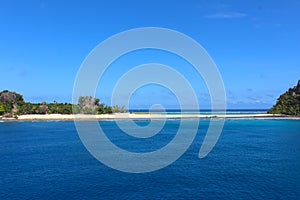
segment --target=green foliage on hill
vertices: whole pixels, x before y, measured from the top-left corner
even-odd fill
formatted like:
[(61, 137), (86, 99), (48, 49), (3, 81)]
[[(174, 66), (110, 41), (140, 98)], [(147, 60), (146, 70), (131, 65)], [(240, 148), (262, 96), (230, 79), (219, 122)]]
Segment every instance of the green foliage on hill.
[(17, 93), (8, 91), (9, 90), (5, 90), (1, 92), (0, 93), (0, 114), (8, 117), (12, 117), (17, 114), (18, 114), (18, 107), (24, 105), (25, 103), (23, 98), (22, 95), (21, 95)]
[(300, 79), (298, 82), (298, 85), (294, 87), (289, 89), (288, 91), (283, 94), (278, 98), (276, 103), (268, 112), (268, 113), (273, 114), (282, 114), (298, 116), (300, 115)]
[(120, 108), (117, 106), (112, 107), (108, 106), (103, 103), (100, 103), (100, 99), (89, 96), (83, 96), (79, 97), (78, 104), (73, 105), (69, 103), (59, 103), (55, 101), (52, 103), (48, 103), (44, 102), (40, 103), (35, 103), (25, 102), (22, 95), (15, 92), (11, 92), (7, 90), (3, 90), (5, 91), (0, 92), (0, 115), (3, 115), (5, 117), (16, 117), (17, 115), (32, 114), (73, 114), (71, 113), (77, 114), (81, 113), (82, 114), (102, 114), (118, 112), (126, 112), (124, 107)]
[(2, 105), (0, 105), (0, 115), (3, 115), (5, 113), (4, 106)]

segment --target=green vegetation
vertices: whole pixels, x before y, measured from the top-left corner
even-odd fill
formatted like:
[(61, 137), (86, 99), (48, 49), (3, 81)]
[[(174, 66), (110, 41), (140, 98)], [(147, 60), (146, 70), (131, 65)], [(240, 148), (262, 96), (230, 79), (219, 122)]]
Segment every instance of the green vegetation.
[(4, 106), (2, 105), (0, 105), (0, 115), (3, 115), (5, 113)]
[(115, 113), (126, 112), (125, 106), (120, 109), (118, 106), (113, 106), (113, 107), (105, 105), (104, 103), (100, 103), (100, 99), (91, 97), (92, 96), (83, 96), (79, 97), (78, 103), (77, 105), (73, 105), (73, 111), (74, 113), (91, 114), (108, 114)]
[(276, 103), (268, 112), (268, 113), (273, 114), (282, 114), (298, 116), (300, 115), (300, 79), (298, 82), (298, 85), (294, 87), (289, 89), (288, 91), (283, 94), (278, 98)]
[(5, 91), (0, 92), (0, 115), (3, 115), (5, 117), (17, 117), (17, 115), (32, 114), (73, 114), (71, 113), (77, 114), (81, 113), (82, 114), (101, 114), (121, 112), (126, 112), (125, 107), (120, 108), (117, 106), (113, 106), (113, 107), (105, 105), (104, 103), (100, 103), (100, 99), (89, 96), (79, 97), (78, 104), (63, 103), (59, 103), (55, 101), (52, 103), (48, 103), (44, 102), (40, 103), (35, 103), (25, 102), (22, 95), (15, 92), (11, 92), (7, 90), (3, 90)]

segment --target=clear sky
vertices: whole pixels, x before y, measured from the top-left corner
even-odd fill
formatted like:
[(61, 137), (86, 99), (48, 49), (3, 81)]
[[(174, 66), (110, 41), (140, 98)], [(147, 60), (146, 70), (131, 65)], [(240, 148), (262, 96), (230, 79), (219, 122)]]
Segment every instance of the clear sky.
[[(300, 77), (300, 0), (254, 0), (248, 1), (218, 0), (147, 0), (123, 0), (76, 1), (36, 0), (20, 1), (10, 0), (0, 0), (0, 90), (8, 89), (23, 94), (26, 101), (38, 102), (47, 101), (71, 102), (73, 85), (78, 70), (82, 62), (92, 49), (102, 41), (115, 34), (129, 29), (143, 27), (163, 27), (179, 31), (193, 38), (204, 47), (216, 63), (223, 78), (226, 90), (228, 108), (269, 108), (275, 103), (278, 96), (296, 83)], [(97, 95), (102, 101), (109, 104), (110, 90), (113, 84), (123, 72), (125, 68), (129, 69), (135, 65), (150, 62), (160, 62), (170, 65), (186, 65), (181, 60), (162, 52), (157, 61), (157, 51), (145, 51), (120, 59), (110, 70), (100, 83)], [(132, 107), (147, 107), (153, 103), (162, 103), (168, 107), (176, 105), (171, 96), (166, 97), (167, 90), (156, 86), (147, 86), (134, 93)], [(207, 89), (199, 86), (199, 98), (202, 108), (208, 107)], [(186, 68), (186, 78), (194, 82), (193, 73)], [(120, 71), (121, 65), (126, 67)]]

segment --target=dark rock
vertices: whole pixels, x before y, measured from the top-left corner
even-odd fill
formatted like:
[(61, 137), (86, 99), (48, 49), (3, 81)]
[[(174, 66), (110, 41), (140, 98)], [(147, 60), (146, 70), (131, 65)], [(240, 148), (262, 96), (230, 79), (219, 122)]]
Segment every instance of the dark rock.
[(5, 118), (13, 118), (14, 117), (12, 113), (7, 113), (2, 116)]

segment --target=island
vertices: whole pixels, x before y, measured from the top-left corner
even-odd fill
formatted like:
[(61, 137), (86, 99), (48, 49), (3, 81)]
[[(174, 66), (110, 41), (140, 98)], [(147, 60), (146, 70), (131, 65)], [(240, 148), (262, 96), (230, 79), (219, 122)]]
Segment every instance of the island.
[(267, 112), (270, 114), (282, 114), (292, 116), (300, 116), (300, 81), (299, 79), (297, 86), (290, 88), (283, 94), (278, 98), (276, 104)]
[[(13, 118), (17, 119), (22, 116), (29, 115), (33, 117), (38, 115), (43, 116), (39, 118), (48, 118), (51, 116), (56, 116), (77, 114), (86, 115), (108, 114), (117, 113), (125, 113), (126, 111), (125, 106), (119, 107), (118, 105), (112, 106), (108, 106), (103, 103), (101, 103), (99, 98), (94, 98), (90, 96), (80, 96), (78, 100), (78, 104), (64, 103), (59, 103), (55, 100), (51, 103), (41, 102), (43, 103), (37, 103), (25, 102), (22, 95), (15, 92), (5, 90), (0, 93), (0, 115), (4, 119), (8, 119)], [(69, 117), (63, 117), (66, 118), (71, 118)]]
[(215, 118), (232, 119), (247, 119), (251, 118), (256, 119), (300, 119), (299, 113), (300, 103), (300, 79), (298, 85), (290, 89), (285, 93), (279, 97), (277, 102), (267, 113), (239, 114), (223, 114), (217, 113), (203, 114), (198, 112), (192, 113), (179, 113), (173, 114), (160, 112), (138, 113), (127, 112), (124, 106), (120, 106), (116, 105), (112, 106), (108, 106), (101, 102), (99, 98), (94, 98), (90, 96), (80, 96), (77, 104), (65, 103), (59, 103), (56, 101), (49, 103), (44, 102), (38, 103), (25, 102), (22, 95), (17, 93), (6, 90), (0, 92), (0, 120), (12, 121), (19, 120), (23, 121), (32, 120), (62, 120), (66, 121), (83, 120), (105, 120), (128, 119), (177, 119), (192, 118), (211, 119)]

